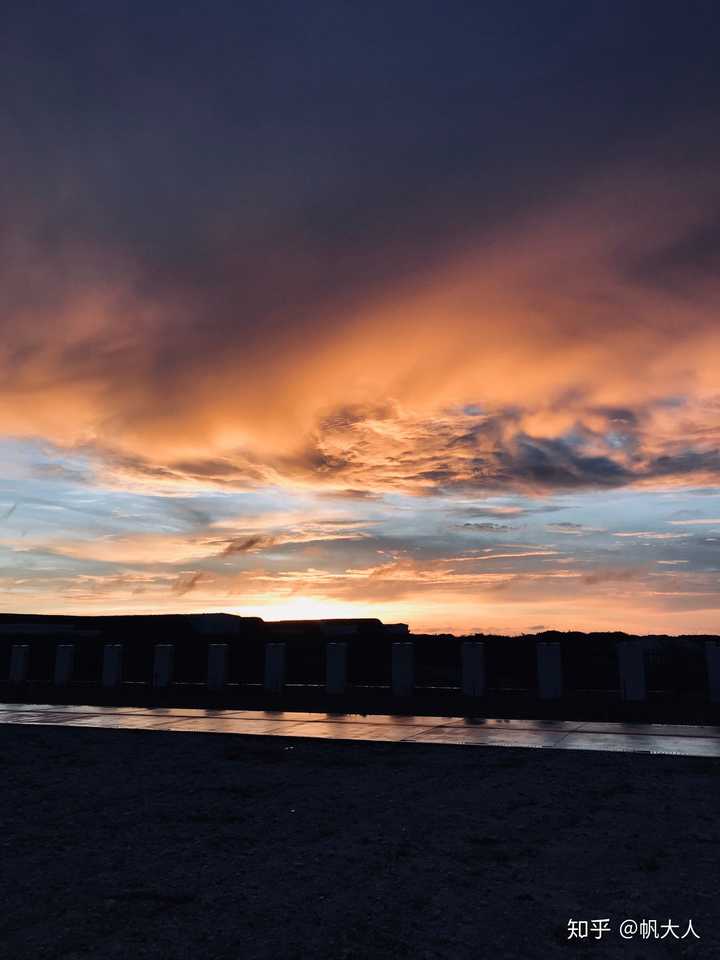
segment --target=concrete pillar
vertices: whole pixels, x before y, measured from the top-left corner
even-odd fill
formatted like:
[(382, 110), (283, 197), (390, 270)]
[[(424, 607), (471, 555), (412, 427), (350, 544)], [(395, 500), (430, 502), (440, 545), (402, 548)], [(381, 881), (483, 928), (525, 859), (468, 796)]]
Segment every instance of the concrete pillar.
[(546, 700), (559, 699), (562, 695), (562, 659), (561, 644), (556, 641), (537, 641), (536, 646), (538, 689), (539, 698)]
[(152, 685), (156, 688), (166, 688), (171, 686), (174, 660), (174, 644), (156, 644), (154, 650), (154, 657)]
[(221, 690), (225, 685), (227, 680), (228, 664), (228, 644), (222, 643), (214, 643), (209, 645), (208, 650), (208, 668), (207, 685), (209, 690)]
[(712, 703), (716, 703), (720, 702), (720, 642), (713, 640), (705, 641), (705, 650), (709, 698)]
[(267, 692), (281, 693), (285, 683), (286, 661), (286, 643), (281, 641), (275, 641), (266, 643), (265, 652), (265, 666), (264, 687)]
[(619, 668), (621, 698), (626, 701), (644, 701), (646, 697), (646, 686), (644, 653), (642, 642), (638, 640), (624, 640), (617, 643), (618, 664)]
[(54, 677), (54, 686), (67, 686), (71, 681), (73, 673), (75, 649), (75, 644), (57, 644), (56, 651)]
[(393, 642), (392, 647), (392, 691), (394, 696), (408, 696), (412, 694), (414, 689), (414, 644), (410, 642)]
[(462, 669), (462, 691), (464, 695), (480, 697), (485, 695), (486, 687), (485, 660), (485, 647), (483, 642), (475, 641), (464, 641), (461, 649)]
[(122, 682), (122, 668), (123, 648), (122, 644), (105, 644), (103, 652), (102, 679), (102, 686), (105, 688), (116, 688), (121, 686)]
[(15, 685), (21, 685), (28, 681), (30, 661), (30, 648), (28, 644), (13, 644), (11, 648), (9, 679), (10, 684)]
[(330, 694), (345, 694), (347, 686), (347, 660), (348, 644), (344, 641), (330, 642), (326, 645), (326, 691)]

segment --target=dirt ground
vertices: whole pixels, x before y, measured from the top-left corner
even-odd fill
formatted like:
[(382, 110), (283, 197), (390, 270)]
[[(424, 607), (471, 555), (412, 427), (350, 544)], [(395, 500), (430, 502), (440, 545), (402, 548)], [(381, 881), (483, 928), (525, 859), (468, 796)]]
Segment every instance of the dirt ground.
[[(720, 957), (720, 761), (691, 758), (501, 748), (317, 741), (201, 734), (4, 726), (0, 728), (0, 951), (9, 960), (111, 960), (115, 958), (266, 960), (370, 960), (392, 958), (463, 960), (589, 957), (597, 958)], [(622, 939), (617, 927), (625, 919), (673, 921), (684, 935), (689, 918), (700, 938)], [(568, 940), (568, 920), (609, 919), (611, 931), (599, 939)]]

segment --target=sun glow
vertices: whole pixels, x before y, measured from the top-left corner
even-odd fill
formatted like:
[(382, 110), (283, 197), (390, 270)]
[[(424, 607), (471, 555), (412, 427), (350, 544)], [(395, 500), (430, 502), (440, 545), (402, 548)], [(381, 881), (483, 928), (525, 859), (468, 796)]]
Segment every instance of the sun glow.
[(265, 621), (320, 619), (378, 617), (377, 606), (358, 603), (337, 601), (320, 597), (294, 596), (284, 599), (270, 598), (265, 602), (255, 601), (240, 607), (228, 607), (226, 611), (242, 616), (261, 616)]

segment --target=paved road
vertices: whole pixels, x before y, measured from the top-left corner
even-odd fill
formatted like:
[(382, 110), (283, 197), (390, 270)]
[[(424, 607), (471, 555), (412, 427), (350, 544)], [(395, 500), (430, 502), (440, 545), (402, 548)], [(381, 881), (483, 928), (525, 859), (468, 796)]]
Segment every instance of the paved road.
[(432, 743), (671, 754), (694, 756), (720, 757), (720, 727), (657, 724), (481, 719), (443, 717), (356, 715), (269, 711), (250, 711), (87, 706), (20, 704), (0, 704), (0, 724), (30, 724), (208, 733), (275, 735), (288, 737)]

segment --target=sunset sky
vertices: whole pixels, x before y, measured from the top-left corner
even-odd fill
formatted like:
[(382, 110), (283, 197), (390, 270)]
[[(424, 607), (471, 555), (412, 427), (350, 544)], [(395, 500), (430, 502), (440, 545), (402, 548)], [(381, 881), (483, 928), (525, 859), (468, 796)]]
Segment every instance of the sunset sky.
[(11, 3), (4, 5), (0, 38), (0, 573), (1, 609), (16, 612), (99, 613), (221, 610), (264, 617), (375, 616), (419, 630), (520, 632), (547, 628), (681, 633), (720, 632), (720, 34), (715, 2), (245, 2)]

